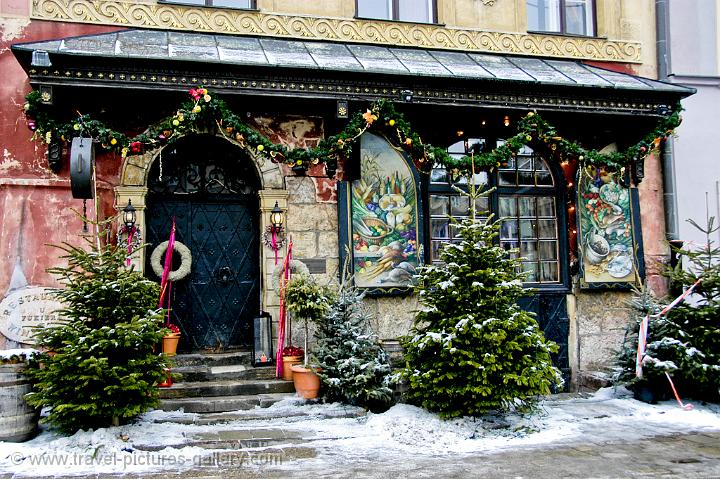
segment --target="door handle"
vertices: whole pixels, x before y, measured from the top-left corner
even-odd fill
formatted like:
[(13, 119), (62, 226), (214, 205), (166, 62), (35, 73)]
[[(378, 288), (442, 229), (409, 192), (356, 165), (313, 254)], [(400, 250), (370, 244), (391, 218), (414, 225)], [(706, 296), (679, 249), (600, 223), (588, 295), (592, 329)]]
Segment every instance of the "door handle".
[(221, 283), (229, 283), (231, 280), (233, 275), (232, 270), (228, 267), (222, 267), (215, 272), (216, 280)]

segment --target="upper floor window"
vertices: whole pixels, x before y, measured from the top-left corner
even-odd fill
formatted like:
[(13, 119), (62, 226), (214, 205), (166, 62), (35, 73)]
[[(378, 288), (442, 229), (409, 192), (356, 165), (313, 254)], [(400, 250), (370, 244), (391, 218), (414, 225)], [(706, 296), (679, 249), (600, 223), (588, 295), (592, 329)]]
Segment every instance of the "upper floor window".
[(163, 3), (171, 3), (183, 5), (187, 5), (206, 6), (228, 8), (247, 9), (251, 9), (255, 8), (255, 0), (164, 0)]
[(357, 16), (363, 18), (371, 18), (412, 22), (421, 23), (433, 23), (436, 21), (435, 8), (435, 0), (357, 0)]
[(595, 23), (595, 0), (527, 0), (528, 30), (533, 31), (552, 32), (590, 36), (595, 36), (596, 32)]

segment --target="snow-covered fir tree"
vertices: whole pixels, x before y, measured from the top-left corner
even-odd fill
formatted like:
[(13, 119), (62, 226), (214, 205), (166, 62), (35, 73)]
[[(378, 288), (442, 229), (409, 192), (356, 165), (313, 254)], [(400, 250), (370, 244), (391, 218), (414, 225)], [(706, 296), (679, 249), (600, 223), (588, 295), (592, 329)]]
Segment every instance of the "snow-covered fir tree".
[[(496, 243), (500, 225), (491, 216), (486, 220), (476, 219), (472, 209), (470, 217), (460, 222), (452, 221), (461, 238), (459, 242), (445, 245), (439, 254), (443, 264), (421, 267), (417, 287), (422, 307), (415, 317), (411, 335), (404, 339), (406, 366), (402, 374), (408, 385), (407, 400), (445, 417), (476, 416), (491, 410), (520, 410), (532, 408), (538, 395), (550, 393), (552, 388), (562, 384), (561, 372), (552, 365), (551, 354), (557, 351), (557, 346), (546, 339), (532, 315), (517, 306), (516, 301), (528, 292), (523, 288), (520, 261)], [(474, 205), (477, 197), (485, 195), (472, 184), (468, 192), (460, 192), (470, 197), (470, 205)]]
[(34, 392), (27, 396), (28, 402), (36, 406), (50, 408), (46, 421), (62, 432), (73, 433), (78, 430), (104, 427), (128, 421), (158, 404), (158, 381), (164, 378), (164, 368), (168, 366), (167, 359), (154, 350), (161, 341), (163, 333), (161, 310), (156, 308), (160, 290), (158, 284), (145, 278), (138, 272), (124, 267), (128, 250), (114, 245), (95, 246), (89, 251), (77, 246), (66, 244), (60, 246), (69, 265), (50, 269), (66, 287), (58, 291), (58, 296), (65, 306), (59, 313), (67, 322), (40, 332), (38, 345), (51, 353), (44, 353), (37, 364), (26, 371), (34, 381)]
[(371, 314), (363, 303), (363, 295), (345, 278), (341, 283), (338, 294), (323, 319), (317, 323), (314, 355), (319, 368), (318, 375), (322, 378), (324, 398), (329, 401), (339, 401), (368, 408), (374, 411), (380, 411), (386, 409), (392, 401), (392, 394), (390, 374), (391, 369), (387, 355), (377, 337), (370, 329)]
[[(625, 340), (619, 356), (619, 368), (615, 378), (638, 392), (642, 391), (644, 399), (669, 397), (672, 393), (666, 374), (670, 375), (682, 395), (698, 399), (716, 401), (720, 399), (720, 249), (713, 244), (712, 235), (718, 228), (714, 226), (714, 218), (708, 218), (706, 226), (702, 227), (692, 221), (693, 225), (705, 234), (707, 242), (699, 248), (677, 249), (681, 259), (676, 268), (668, 268), (666, 274), (681, 290), (685, 290), (700, 280), (694, 289), (696, 304), (682, 303), (671, 310), (664, 316), (657, 315), (668, 302), (655, 299), (646, 289), (637, 292), (632, 304), (636, 313)], [(645, 315), (649, 315), (646, 351), (642, 359), (642, 377), (636, 377), (636, 363), (639, 326)]]

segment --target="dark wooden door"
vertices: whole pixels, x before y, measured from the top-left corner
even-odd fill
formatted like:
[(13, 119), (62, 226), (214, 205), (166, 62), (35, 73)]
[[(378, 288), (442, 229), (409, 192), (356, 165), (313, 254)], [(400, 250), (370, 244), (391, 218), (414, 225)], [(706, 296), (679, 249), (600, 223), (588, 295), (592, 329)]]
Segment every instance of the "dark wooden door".
[[(171, 317), (183, 333), (180, 348), (185, 351), (215, 350), (250, 345), (253, 319), (260, 313), (260, 274), (259, 207), (252, 168), (237, 160), (235, 150), (225, 151), (229, 145), (223, 143), (217, 144), (213, 138), (198, 137), (196, 142), (179, 146), (165, 155), (162, 176), (158, 164), (151, 171), (146, 219), (147, 225), (148, 259), (154, 247), (168, 238), (173, 216), (176, 222), (176, 239), (188, 247), (192, 255), (192, 269), (188, 276), (172, 284)], [(148, 262), (146, 269), (149, 276), (157, 280)], [(176, 254), (174, 261), (180, 261)]]
[(568, 350), (569, 326), (569, 318), (567, 310), (567, 294), (559, 293), (537, 292), (531, 296), (521, 298), (517, 304), (526, 311), (535, 313), (535, 317), (546, 338), (558, 344), (559, 352), (553, 355), (553, 364), (560, 369), (565, 380), (566, 390), (570, 384), (570, 372)]

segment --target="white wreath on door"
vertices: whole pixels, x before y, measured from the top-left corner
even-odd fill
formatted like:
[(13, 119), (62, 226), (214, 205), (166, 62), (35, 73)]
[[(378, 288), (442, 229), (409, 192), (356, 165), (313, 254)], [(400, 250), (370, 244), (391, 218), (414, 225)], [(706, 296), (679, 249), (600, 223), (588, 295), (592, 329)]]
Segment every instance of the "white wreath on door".
[[(177, 269), (170, 271), (168, 279), (171, 281), (176, 281), (184, 278), (191, 272), (192, 262), (192, 255), (188, 247), (179, 241), (175, 241), (174, 245), (174, 249), (180, 256), (180, 264)], [(159, 244), (153, 251), (151, 255), (151, 266), (155, 274), (162, 279), (163, 270), (164, 270), (161, 260), (164, 257), (170, 241), (165, 241)]]

